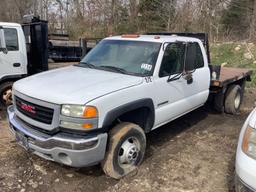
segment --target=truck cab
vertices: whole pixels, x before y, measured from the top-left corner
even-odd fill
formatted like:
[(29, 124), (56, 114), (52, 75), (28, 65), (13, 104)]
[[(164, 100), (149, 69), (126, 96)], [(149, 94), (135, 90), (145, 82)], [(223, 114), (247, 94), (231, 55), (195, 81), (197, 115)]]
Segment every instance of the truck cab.
[(43, 71), (48, 70), (48, 29), (47, 22), (41, 20), (37, 17), (29, 15), (24, 17), (24, 24), (0, 22), (0, 107), (5, 106), (12, 104), (12, 86), (14, 82), (26, 76), (38, 73)]
[(12, 23), (6, 23), (0, 22), (0, 29), (4, 35), (0, 40), (0, 41), (4, 41), (5, 46), (1, 48), (0, 55), (0, 81), (2, 85), (1, 92), (1, 102), (6, 104), (10, 104), (11, 102), (11, 86), (13, 81), (22, 77), (22, 76), (27, 74), (27, 53), (26, 48), (25, 37), (23, 32), (22, 27), (20, 24)]
[(211, 89), (218, 97), (218, 104), (224, 106), (221, 94), (226, 96), (225, 101), (225, 111), (230, 112), (236, 112), (239, 108), (242, 96), (242, 84), (250, 75), (249, 71), (236, 72), (235, 79), (232, 75), (225, 78), (221, 74), (220, 79), (212, 80), (207, 47), (200, 39), (186, 36), (168, 35), (121, 35), (123, 36), (108, 37), (103, 40), (83, 58), (79, 64), (38, 74), (18, 81), (14, 84), (13, 91), (14, 104), (8, 108), (8, 115), (10, 123), (10, 129), (21, 146), (46, 159), (75, 167), (82, 167), (100, 163), (105, 173), (114, 178), (119, 179), (134, 170), (142, 162), (146, 147), (146, 138), (145, 134), (191, 111), (204, 105), (209, 97)]

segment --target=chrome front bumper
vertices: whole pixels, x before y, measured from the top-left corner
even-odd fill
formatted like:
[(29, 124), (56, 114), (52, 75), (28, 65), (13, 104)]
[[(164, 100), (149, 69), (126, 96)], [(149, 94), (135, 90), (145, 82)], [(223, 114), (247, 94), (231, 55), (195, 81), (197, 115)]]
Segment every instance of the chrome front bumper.
[(256, 192), (256, 190), (247, 185), (246, 183), (241, 180), (237, 174), (235, 176), (235, 188), (236, 192)]
[(15, 115), (13, 106), (10, 106), (7, 111), (8, 111), (8, 116), (10, 127), (11, 132), (15, 135), (16, 139), (21, 146), (35, 154), (45, 159), (58, 162), (69, 166), (76, 167), (83, 167), (92, 165), (98, 163), (104, 159), (107, 142), (107, 137), (108, 137), (106, 133), (93, 136), (87, 136), (81, 137), (65, 134), (57, 134), (53, 136), (46, 134), (35, 129), (22, 121)]

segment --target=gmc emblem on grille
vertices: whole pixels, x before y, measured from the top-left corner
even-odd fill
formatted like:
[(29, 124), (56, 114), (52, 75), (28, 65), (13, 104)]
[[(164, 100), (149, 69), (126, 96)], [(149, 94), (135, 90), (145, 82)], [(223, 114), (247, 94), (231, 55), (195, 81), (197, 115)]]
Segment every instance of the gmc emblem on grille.
[(21, 108), (26, 111), (33, 114), (36, 114), (35, 107), (32, 106), (21, 102)]

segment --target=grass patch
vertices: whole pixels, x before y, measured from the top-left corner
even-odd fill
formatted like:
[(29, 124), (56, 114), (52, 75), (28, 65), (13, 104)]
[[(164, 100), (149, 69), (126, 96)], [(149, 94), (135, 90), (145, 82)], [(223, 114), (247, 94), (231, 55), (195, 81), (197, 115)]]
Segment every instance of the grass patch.
[(247, 68), (251, 69), (255, 72), (254, 73), (252, 77), (252, 82), (247, 83), (248, 88), (249, 87), (255, 87), (256, 85), (256, 45), (252, 43), (222, 43), (218, 44), (212, 44), (210, 48), (212, 62), (210, 63), (218, 65), (223, 65), (223, 64), (228, 67), (232, 67)]

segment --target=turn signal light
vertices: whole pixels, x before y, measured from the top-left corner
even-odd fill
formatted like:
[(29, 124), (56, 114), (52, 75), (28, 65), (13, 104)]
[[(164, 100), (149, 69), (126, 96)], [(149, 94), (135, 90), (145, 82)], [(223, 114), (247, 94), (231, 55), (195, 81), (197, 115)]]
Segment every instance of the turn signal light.
[(81, 126), (85, 129), (89, 129), (93, 128), (93, 124), (89, 123), (86, 123)]
[(88, 118), (94, 118), (98, 117), (98, 112), (96, 108), (92, 106), (87, 106), (84, 111), (83, 116), (83, 117)]
[(219, 87), (220, 86), (220, 82), (218, 81), (214, 81), (213, 84), (213, 86), (215, 86)]

